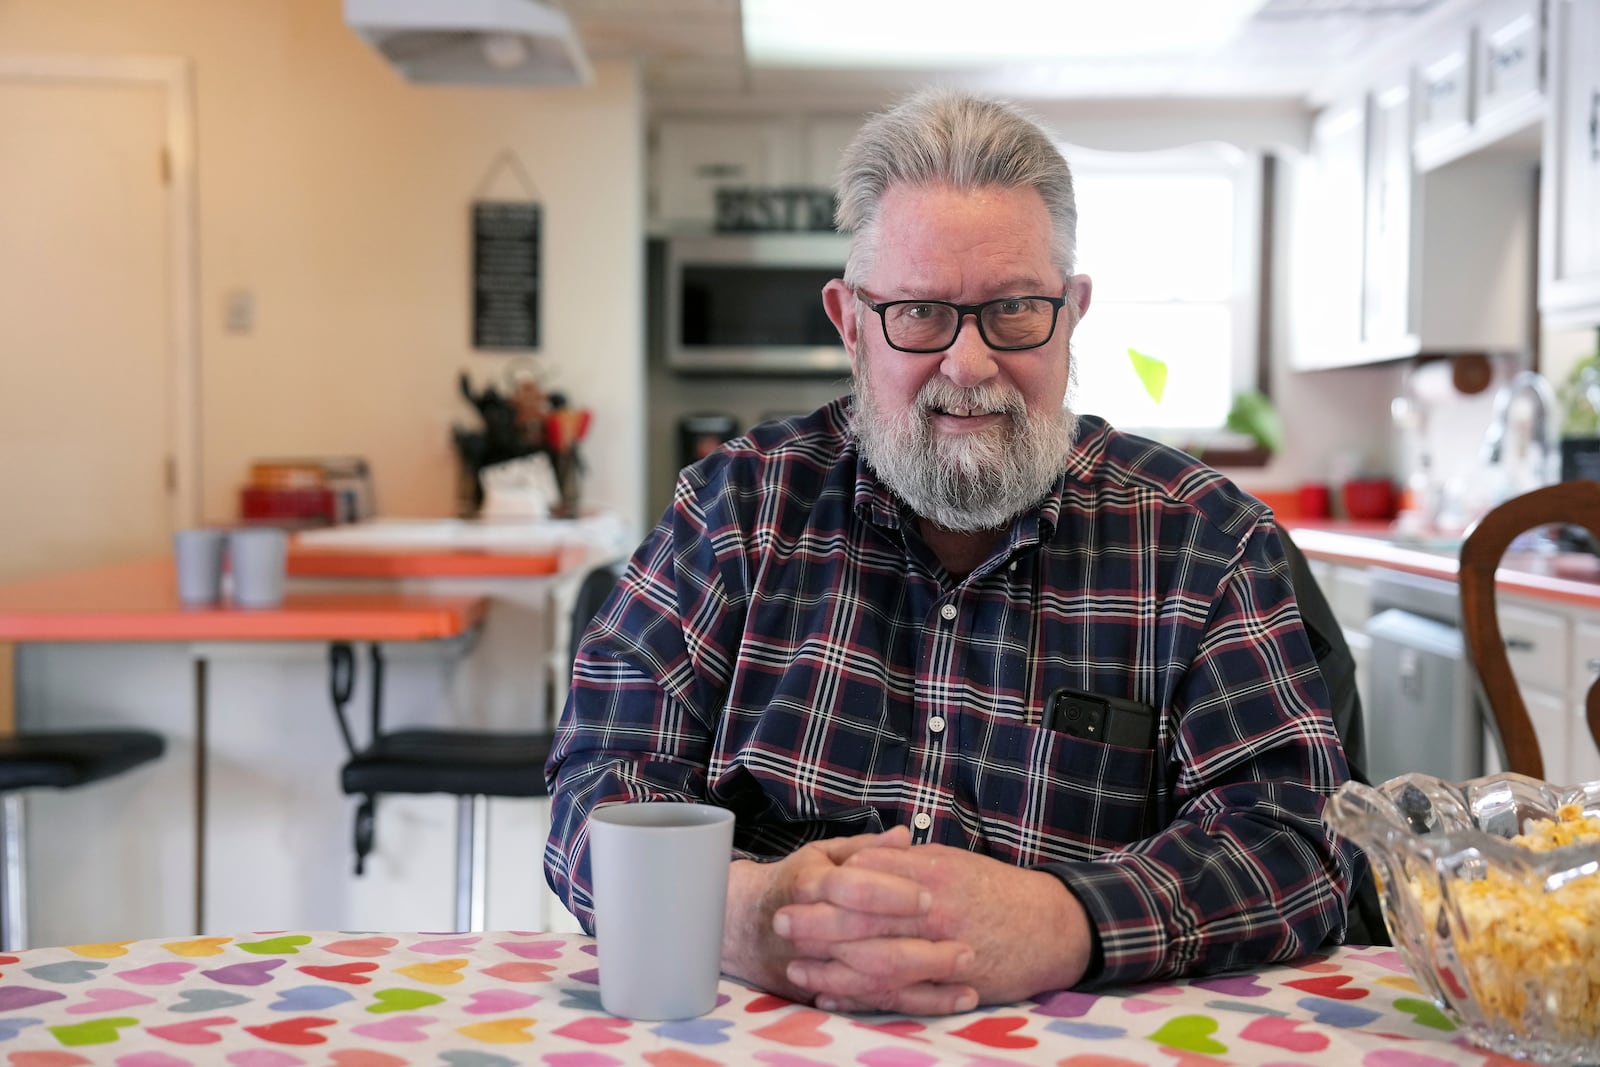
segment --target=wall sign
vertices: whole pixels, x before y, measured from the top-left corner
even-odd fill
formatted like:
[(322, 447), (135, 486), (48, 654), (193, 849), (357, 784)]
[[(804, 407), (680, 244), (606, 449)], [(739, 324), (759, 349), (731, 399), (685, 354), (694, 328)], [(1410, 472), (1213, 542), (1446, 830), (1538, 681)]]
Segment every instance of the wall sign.
[(831, 232), (835, 230), (834, 217), (835, 198), (831, 189), (810, 187), (723, 187), (715, 190), (715, 229), (722, 232)]
[(473, 347), (483, 349), (538, 349), (540, 340), (539, 309), (541, 233), (541, 206), (535, 202), (509, 201), (474, 201), (472, 207)]

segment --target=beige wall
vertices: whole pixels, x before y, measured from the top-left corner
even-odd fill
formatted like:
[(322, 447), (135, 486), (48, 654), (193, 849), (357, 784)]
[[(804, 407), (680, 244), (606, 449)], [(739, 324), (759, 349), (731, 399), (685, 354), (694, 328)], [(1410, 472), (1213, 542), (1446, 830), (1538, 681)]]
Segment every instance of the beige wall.
[[(542, 346), (535, 358), (551, 384), (594, 412), (586, 496), (640, 521), (643, 501), (643, 100), (631, 66), (600, 63), (594, 85), (579, 89), (535, 90), (421, 87), (405, 83), (346, 28), (338, 0), (3, 0), (0, 4), (0, 55), (177, 56), (192, 60), (196, 89), (203, 508), (206, 520), (230, 520), (252, 457), (364, 453), (374, 462), (380, 508), (388, 515), (445, 515), (454, 505), (451, 423), (477, 424), (455, 385), (461, 369), (481, 384), (501, 377), (511, 357), (471, 350), (468, 206), (476, 196), (522, 196), (506, 168), (484, 184), (503, 149), (518, 157), (544, 207)], [(235, 291), (254, 297), (255, 327), (243, 335), (226, 331), (223, 308)]]

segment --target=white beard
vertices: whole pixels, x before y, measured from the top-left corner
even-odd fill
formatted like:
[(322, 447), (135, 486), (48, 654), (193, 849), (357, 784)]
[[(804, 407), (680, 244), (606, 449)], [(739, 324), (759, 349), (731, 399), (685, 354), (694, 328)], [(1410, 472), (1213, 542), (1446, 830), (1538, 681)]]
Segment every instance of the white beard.
[[(853, 426), (865, 459), (884, 483), (922, 517), (950, 531), (973, 532), (999, 528), (1043, 498), (1057, 479), (1075, 442), (1078, 419), (1070, 407), (1030, 415), (1020, 391), (994, 382), (964, 390), (940, 375), (928, 380), (911, 407), (885, 415), (879, 411), (865, 360), (852, 382), (855, 400)], [(940, 411), (990, 411), (1006, 416), (1005, 423), (980, 432), (946, 435), (935, 432), (931, 421)]]

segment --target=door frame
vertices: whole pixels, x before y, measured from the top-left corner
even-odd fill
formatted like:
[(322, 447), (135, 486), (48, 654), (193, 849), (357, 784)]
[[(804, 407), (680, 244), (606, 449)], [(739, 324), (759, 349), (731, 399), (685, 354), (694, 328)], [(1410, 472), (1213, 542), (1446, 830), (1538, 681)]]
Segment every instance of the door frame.
[(193, 71), (189, 60), (173, 57), (96, 56), (0, 54), (0, 81), (129, 84), (160, 89), (164, 94), (167, 179), (164, 186), (167, 209), (166, 268), (170, 283), (168, 319), (167, 373), (173, 423), (170, 434), (173, 487), (170, 502), (172, 526), (176, 529), (201, 523), (200, 375), (201, 347), (198, 290), (198, 228)]

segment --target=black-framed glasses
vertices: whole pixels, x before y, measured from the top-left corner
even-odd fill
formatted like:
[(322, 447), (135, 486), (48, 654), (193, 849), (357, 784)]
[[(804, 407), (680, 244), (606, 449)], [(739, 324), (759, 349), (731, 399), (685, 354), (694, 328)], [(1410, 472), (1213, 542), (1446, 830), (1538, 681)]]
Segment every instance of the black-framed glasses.
[(987, 346), (998, 351), (1019, 351), (1040, 347), (1051, 339), (1065, 298), (1039, 295), (1004, 297), (973, 304), (962, 304), (937, 300), (897, 300), (874, 302), (857, 289), (856, 296), (881, 319), (886, 342), (897, 351), (922, 354), (943, 351), (955, 343), (964, 319), (970, 315), (976, 319), (980, 335)]

